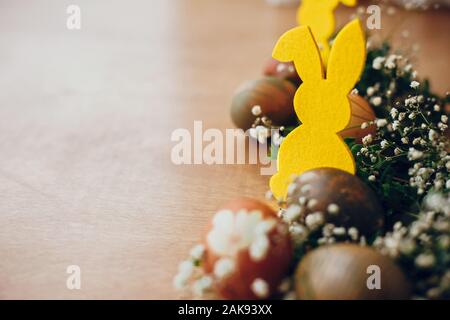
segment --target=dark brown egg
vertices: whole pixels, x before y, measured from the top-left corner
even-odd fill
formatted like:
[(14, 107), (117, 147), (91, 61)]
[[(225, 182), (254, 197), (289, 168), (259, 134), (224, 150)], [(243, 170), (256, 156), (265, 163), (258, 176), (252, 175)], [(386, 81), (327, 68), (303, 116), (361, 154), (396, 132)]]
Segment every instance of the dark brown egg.
[(369, 104), (365, 99), (358, 95), (350, 94), (349, 98), (351, 105), (352, 111), (352, 115), (351, 120), (347, 128), (339, 133), (342, 138), (355, 138), (356, 143), (362, 143), (362, 139), (369, 134), (375, 135), (376, 131), (376, 125), (374, 124), (369, 125), (364, 129), (360, 128), (363, 123), (367, 123), (376, 119), (376, 116), (373, 110)]
[(380, 230), (384, 222), (384, 215), (383, 210), (373, 191), (359, 178), (341, 170), (332, 168), (320, 168), (304, 172), (293, 181), (288, 190), (287, 205), (297, 204), (303, 207), (301, 216), (304, 218), (308, 215), (314, 212), (319, 212), (323, 213), (325, 221), (339, 227), (356, 227), (361, 234), (366, 236), (371, 235)]
[(296, 293), (298, 299), (319, 300), (344, 300), (367, 299), (410, 299), (411, 291), (410, 284), (398, 266), (388, 257), (382, 255), (373, 249), (353, 244), (335, 244), (321, 247), (310, 252), (302, 259), (296, 271), (295, 278)]
[(275, 77), (292, 82), (297, 88), (302, 82), (296, 70), (293, 62), (281, 62), (275, 59), (271, 58), (267, 63), (262, 73), (267, 76), (271, 76)]
[(287, 275), (292, 256), (292, 250), (287, 227), (277, 216), (274, 210), (264, 203), (256, 200), (243, 198), (229, 203), (216, 213), (206, 235), (205, 241), (206, 253), (204, 259), (204, 271), (212, 275), (215, 280), (217, 292), (223, 299), (259, 299), (268, 298), (274, 294), (280, 283)]
[[(238, 89), (232, 101), (231, 110), (231, 118), (236, 126), (245, 130), (251, 128), (254, 123), (256, 118), (264, 116), (268, 117), (274, 125), (287, 125), (297, 122), (294, 110), (293, 101), (296, 89), (290, 82), (273, 77), (266, 77), (261, 79), (247, 82)], [(254, 106), (259, 106), (261, 111), (260, 114), (253, 114)]]

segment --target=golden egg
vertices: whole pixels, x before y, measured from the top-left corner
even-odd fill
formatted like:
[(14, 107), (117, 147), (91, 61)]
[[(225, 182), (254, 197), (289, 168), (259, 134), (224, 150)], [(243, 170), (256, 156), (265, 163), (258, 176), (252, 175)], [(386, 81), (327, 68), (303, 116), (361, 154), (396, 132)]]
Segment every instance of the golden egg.
[(411, 287), (406, 277), (393, 260), (380, 254), (372, 248), (351, 244), (336, 244), (321, 247), (310, 252), (302, 259), (296, 271), (295, 278), (296, 294), (298, 299), (317, 300), (355, 300), (378, 299), (409, 299), (411, 294)]
[(339, 133), (343, 138), (355, 138), (356, 143), (362, 143), (362, 138), (370, 134), (375, 135), (376, 131), (376, 125), (372, 124), (367, 126), (368, 127), (364, 129), (360, 128), (363, 123), (367, 123), (376, 119), (376, 116), (373, 110), (369, 104), (365, 99), (358, 95), (350, 94), (349, 98), (352, 110), (352, 116), (349, 124), (346, 129), (345, 129)]

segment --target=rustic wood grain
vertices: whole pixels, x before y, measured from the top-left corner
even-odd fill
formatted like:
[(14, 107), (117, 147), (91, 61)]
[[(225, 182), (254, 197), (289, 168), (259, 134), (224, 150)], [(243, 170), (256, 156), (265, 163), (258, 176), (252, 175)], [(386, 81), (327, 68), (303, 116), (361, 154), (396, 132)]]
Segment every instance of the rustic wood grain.
[[(207, 221), (217, 207), (232, 198), (243, 195), (262, 197), (267, 188), (268, 178), (260, 176), (257, 166), (247, 165), (209, 166), (175, 166), (170, 162), (171, 132), (180, 127), (192, 128), (194, 120), (203, 120), (205, 127), (230, 128), (229, 103), (235, 88), (245, 80), (257, 77), (279, 35), (294, 24), (295, 11), (291, 8), (272, 8), (260, 0), (234, 0), (70, 1), (0, 1), (0, 298), (65, 298), (159, 299), (180, 297), (170, 286), (178, 263), (200, 237)], [(422, 41), (422, 50), (417, 59), (421, 73), (431, 77), (438, 91), (444, 92), (449, 82), (448, 61), (449, 43), (445, 30), (449, 29), (448, 12), (427, 14), (409, 13), (410, 38)], [(82, 29), (77, 31), (66, 30), (66, 6), (77, 3), (82, 9)], [(82, 271), (82, 289), (70, 291), (66, 287), (66, 266), (78, 264)], [(341, 18), (349, 15), (347, 10), (340, 13)]]

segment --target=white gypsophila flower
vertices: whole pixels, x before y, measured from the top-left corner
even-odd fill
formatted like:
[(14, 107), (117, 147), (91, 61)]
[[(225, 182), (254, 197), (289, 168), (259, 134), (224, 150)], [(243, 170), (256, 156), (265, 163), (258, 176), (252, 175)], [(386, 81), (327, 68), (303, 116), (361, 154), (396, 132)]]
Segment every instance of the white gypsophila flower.
[(360, 149), (361, 154), (363, 155), (367, 155), (368, 153), (368, 148), (364, 147)]
[(323, 225), (324, 221), (324, 217), (322, 213), (320, 212), (315, 212), (306, 216), (305, 221), (306, 226), (310, 229), (313, 230), (314, 230)]
[(382, 102), (382, 98), (378, 96), (374, 97), (371, 100), (372, 104), (375, 106), (380, 106)]
[(361, 129), (364, 129), (368, 128), (369, 124), (367, 122), (363, 122), (361, 125)]
[(280, 147), (284, 139), (284, 137), (282, 137), (278, 131), (275, 131), (273, 135), (272, 136), (272, 143), (276, 146)]
[(292, 183), (288, 185), (287, 193), (288, 195), (292, 195), (296, 190), (297, 189), (297, 185), (296, 183)]
[(373, 60), (372, 64), (372, 68), (376, 70), (378, 70), (382, 69), (383, 65), (384, 61), (385, 62), (386, 59), (387, 58), (379, 56), (381, 57), (377, 57)]
[(317, 206), (318, 202), (318, 200), (314, 198), (312, 198), (307, 201), (307, 208), (311, 210), (312, 210)]
[(249, 251), (250, 257), (253, 261), (257, 262), (262, 260), (266, 257), (270, 247), (270, 241), (267, 235), (264, 234), (257, 237), (253, 240), (249, 248)]
[(337, 236), (342, 236), (346, 234), (346, 229), (343, 227), (337, 227), (333, 229), (333, 234)]
[(356, 240), (358, 239), (359, 233), (358, 229), (354, 227), (350, 227), (348, 230), (348, 234), (351, 238), (351, 239), (355, 241)]
[(422, 253), (417, 256), (415, 260), (415, 265), (420, 268), (427, 269), (433, 267), (435, 263), (435, 259), (434, 255), (426, 253)]
[(205, 251), (205, 246), (202, 244), (198, 244), (192, 248), (190, 252), (190, 256), (195, 260), (201, 260), (204, 255)]
[(222, 279), (230, 275), (234, 272), (236, 267), (235, 262), (233, 259), (225, 257), (218, 260), (214, 265), (214, 274), (218, 279)]
[(441, 118), (441, 122), (443, 123), (447, 123), (448, 121), (448, 116), (446, 115), (442, 115)]
[(411, 160), (416, 160), (421, 159), (424, 155), (424, 153), (423, 152), (418, 150), (414, 148), (409, 148), (408, 155), (408, 159)]
[(268, 297), (270, 292), (268, 283), (265, 280), (258, 278), (252, 282), (251, 287), (252, 292), (259, 298), (266, 298)]
[(375, 92), (376, 91), (374, 87), (368, 87), (366, 91), (366, 92), (368, 96), (372, 96)]
[(194, 267), (191, 261), (186, 260), (180, 263), (178, 269), (178, 273), (175, 277), (173, 281), (173, 284), (176, 289), (182, 289), (186, 286), (188, 281), (192, 275), (194, 271)]
[(362, 141), (363, 145), (368, 145), (372, 143), (373, 142), (373, 138), (371, 134), (366, 135), (368, 136), (363, 137)]
[(402, 254), (409, 255), (413, 253), (416, 248), (415, 240), (414, 242), (413, 240), (408, 238), (409, 239), (402, 239), (399, 244), (399, 249)]
[(393, 121), (392, 126), (393, 130), (397, 130), (400, 126), (400, 122), (398, 120), (394, 120), (396, 121)]
[(388, 141), (384, 139), (384, 141), (383, 139), (380, 143), (381, 148), (384, 149), (388, 147), (389, 145)]
[(307, 200), (308, 199), (304, 196), (300, 196), (298, 199), (299, 204), (302, 206), (306, 204)]
[(265, 144), (270, 136), (270, 131), (267, 127), (260, 125), (254, 128), (250, 128), (249, 133), (252, 138), (257, 139), (260, 144)]
[(262, 112), (261, 107), (262, 106), (256, 105), (252, 107), (251, 111), (254, 116), (258, 116), (261, 115)]
[(332, 203), (328, 205), (327, 209), (328, 213), (332, 214), (333, 215), (334, 215), (338, 214), (340, 209), (338, 205), (334, 203)]
[(384, 66), (388, 69), (392, 69), (396, 68), (396, 64), (397, 56), (393, 54), (387, 58)]
[(421, 84), (417, 81), (413, 81), (410, 83), (410, 87), (414, 89), (418, 88), (420, 85)]
[(298, 219), (300, 216), (302, 212), (302, 207), (296, 204), (291, 204), (286, 210), (284, 216), (286, 221), (290, 223)]
[(202, 276), (202, 277), (193, 283), (193, 287), (192, 288), (195, 295), (200, 297), (204, 295), (203, 294), (211, 289), (213, 284), (213, 280), (211, 276)]
[(390, 112), (391, 117), (394, 119), (395, 119), (399, 112), (398, 111), (396, 108), (392, 108)]
[(332, 236), (333, 235), (333, 231), (335, 227), (335, 225), (330, 223), (326, 223), (322, 228), (322, 233), (324, 238), (328, 238)]
[(178, 273), (174, 278), (173, 281), (173, 285), (175, 289), (180, 290), (186, 287), (187, 285), (188, 277), (186, 277), (182, 274)]
[(221, 256), (235, 256), (239, 250), (248, 248), (251, 246), (253, 241), (259, 240), (258, 237), (264, 236), (277, 224), (275, 219), (264, 219), (261, 211), (257, 210), (249, 212), (245, 210), (241, 210), (235, 213), (229, 210), (223, 210), (218, 212), (217, 212), (213, 219), (213, 226), (207, 237), (207, 242), (210, 249), (217, 254)]
[(385, 119), (377, 119), (376, 122), (377, 127), (381, 128), (382, 127), (386, 126), (388, 123), (389, 122)]
[(308, 231), (303, 225), (299, 224), (294, 224), (289, 227), (289, 231), (295, 241), (299, 241), (299, 242), (303, 241), (307, 238), (308, 234)]
[(370, 175), (368, 178), (368, 180), (372, 182), (376, 181), (376, 177), (374, 175)]
[(394, 149), (394, 154), (397, 156), (401, 154), (402, 152), (402, 150), (401, 149), (397, 147), (397, 148)]
[(450, 215), (450, 195), (445, 196), (441, 193), (431, 193), (426, 196), (426, 197), (424, 201), (426, 208), (438, 212), (443, 212), (447, 215)]
[(302, 186), (300, 190), (301, 192), (301, 193), (305, 194), (311, 191), (312, 190), (312, 186), (310, 184), (306, 184)]

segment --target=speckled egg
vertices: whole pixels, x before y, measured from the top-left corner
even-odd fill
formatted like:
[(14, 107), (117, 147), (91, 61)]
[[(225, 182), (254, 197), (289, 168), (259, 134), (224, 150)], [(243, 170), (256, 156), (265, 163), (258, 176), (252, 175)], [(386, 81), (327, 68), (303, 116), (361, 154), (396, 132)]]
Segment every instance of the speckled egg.
[(292, 256), (292, 250), (287, 227), (278, 217), (275, 211), (265, 203), (251, 199), (244, 198), (233, 201), (226, 205), (213, 216), (212, 221), (205, 238), (206, 251), (203, 264), (206, 273), (211, 274), (215, 280), (216, 290), (220, 297), (227, 299), (262, 299), (271, 297), (276, 291), (280, 283), (287, 275)]
[(375, 194), (361, 179), (342, 170), (331, 168), (320, 168), (305, 172), (293, 180), (288, 189), (287, 206), (295, 205), (299, 207), (300, 217), (302, 220), (307, 221), (310, 214), (315, 213), (321, 213), (326, 223), (330, 223), (336, 226), (348, 228), (353, 227), (357, 229), (359, 233), (366, 236), (370, 236), (381, 229), (384, 223), (384, 212)]

